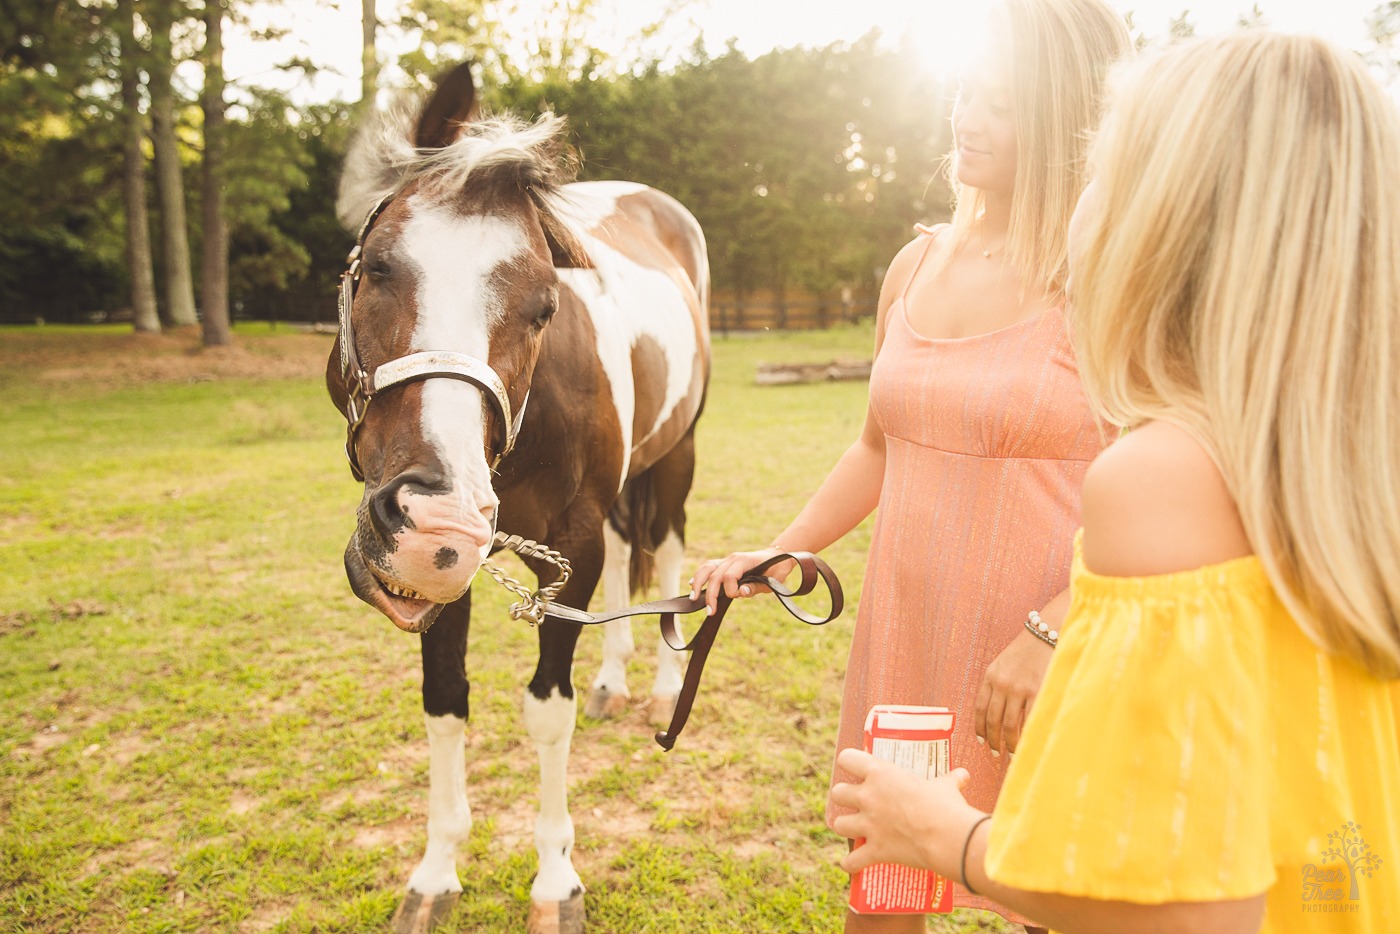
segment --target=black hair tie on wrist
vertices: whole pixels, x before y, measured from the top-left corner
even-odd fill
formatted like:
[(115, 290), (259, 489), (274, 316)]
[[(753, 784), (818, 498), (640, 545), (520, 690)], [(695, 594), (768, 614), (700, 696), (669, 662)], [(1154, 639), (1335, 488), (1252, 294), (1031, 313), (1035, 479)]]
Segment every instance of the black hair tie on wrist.
[(985, 822), (991, 819), (992, 815), (986, 813), (973, 824), (969, 831), (965, 840), (960, 861), (961, 883), (969, 894), (977, 895), (968, 882), (966, 862), (972, 839), (977, 829)]

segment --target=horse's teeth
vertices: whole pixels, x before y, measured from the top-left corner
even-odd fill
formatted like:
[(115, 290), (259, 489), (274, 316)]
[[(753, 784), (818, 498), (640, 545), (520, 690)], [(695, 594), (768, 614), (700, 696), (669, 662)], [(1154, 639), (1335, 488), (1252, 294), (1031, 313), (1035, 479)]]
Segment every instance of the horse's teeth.
[(390, 593), (404, 598), (422, 600), (427, 599), (413, 591), (387, 582), (381, 582), (384, 589)]

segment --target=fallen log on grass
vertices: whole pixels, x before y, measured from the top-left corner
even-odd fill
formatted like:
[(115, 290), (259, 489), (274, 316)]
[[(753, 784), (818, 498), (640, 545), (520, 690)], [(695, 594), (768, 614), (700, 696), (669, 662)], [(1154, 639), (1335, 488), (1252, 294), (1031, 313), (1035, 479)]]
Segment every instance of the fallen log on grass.
[(868, 360), (839, 359), (830, 362), (814, 363), (760, 364), (756, 372), (755, 383), (762, 386), (844, 380), (865, 380), (869, 378), (872, 362)]

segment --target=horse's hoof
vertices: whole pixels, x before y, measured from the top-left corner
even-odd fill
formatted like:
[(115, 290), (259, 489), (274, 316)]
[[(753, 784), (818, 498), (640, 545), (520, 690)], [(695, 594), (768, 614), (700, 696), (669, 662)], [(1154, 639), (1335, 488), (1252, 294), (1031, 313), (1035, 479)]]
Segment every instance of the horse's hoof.
[(457, 892), (450, 892), (436, 895), (425, 895), (411, 891), (408, 891), (391, 921), (391, 931), (395, 934), (426, 934), (434, 929), (450, 915), (461, 894)]
[(596, 687), (591, 692), (584, 710), (585, 716), (596, 719), (610, 719), (618, 717), (626, 712), (630, 698), (624, 694), (616, 694), (603, 687)]
[(532, 902), (527, 925), (527, 934), (583, 934), (585, 925), (584, 893), (580, 890), (564, 902)]
[(678, 696), (674, 695), (653, 695), (650, 701), (648, 713), (649, 723), (654, 726), (663, 727), (670, 724), (676, 708)]

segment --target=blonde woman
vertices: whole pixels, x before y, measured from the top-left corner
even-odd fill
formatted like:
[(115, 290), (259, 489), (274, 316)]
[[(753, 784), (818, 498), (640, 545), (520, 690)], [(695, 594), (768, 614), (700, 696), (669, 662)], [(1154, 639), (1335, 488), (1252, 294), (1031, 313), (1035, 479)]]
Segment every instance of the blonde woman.
[[(1108, 438), (1083, 397), (1062, 311), (1068, 221), (1082, 186), (1084, 150), (1099, 113), (1102, 84), (1111, 64), (1132, 49), (1124, 19), (1102, 0), (1003, 0), (992, 5), (989, 53), (964, 77), (954, 112), (956, 209), (952, 224), (924, 230), (896, 256), (881, 287), (869, 408), (863, 430), (798, 517), (767, 548), (701, 564), (691, 584), (715, 601), (721, 588), (733, 597), (742, 573), (782, 550), (821, 551), (879, 508), (845, 682), (837, 749), (862, 745), (862, 725), (870, 706), (883, 703), (936, 704), (957, 710), (952, 761), (974, 771), (968, 797), (990, 810), (1052, 648), (1024, 624), (1034, 610), (1053, 628), (1064, 613), (1082, 475)], [(923, 931), (923, 916), (849, 916), (847, 930)], [(1005, 911), (989, 898), (958, 891), (955, 905)]]
[(837, 831), (871, 839), (845, 863), (850, 870), (876, 858), (933, 867), (1062, 931), (1383, 932), (1400, 916), (1400, 305), (1400, 115), (1357, 57), (1317, 39), (1253, 32), (1178, 47), (1125, 79), (1094, 153), (1095, 180), (1083, 197), (1071, 228), (1072, 318), (1085, 385), (1103, 416), (1132, 430), (1097, 460), (1084, 484), (1084, 524), (1069, 617), (1017, 759), (991, 817), (962, 799), (956, 777), (919, 783), (856, 752), (843, 762), (863, 782), (834, 788), (833, 798), (857, 810), (835, 821)]

